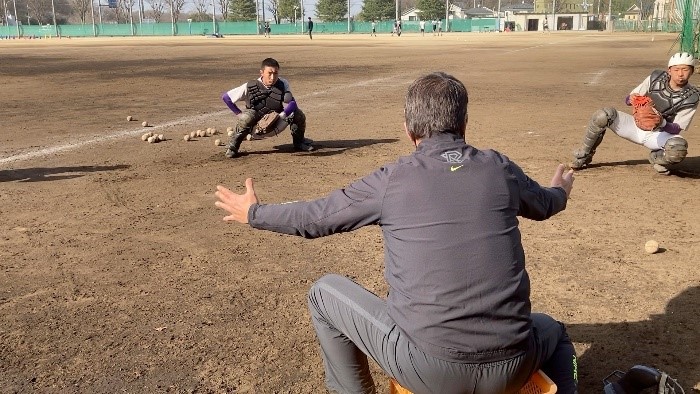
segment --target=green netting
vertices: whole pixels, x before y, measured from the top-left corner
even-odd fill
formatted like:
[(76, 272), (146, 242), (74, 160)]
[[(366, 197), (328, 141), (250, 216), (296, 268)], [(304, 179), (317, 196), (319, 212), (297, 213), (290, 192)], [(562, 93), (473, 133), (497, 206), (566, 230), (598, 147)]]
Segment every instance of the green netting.
[[(247, 22), (218, 22), (211, 22), (145, 23), (122, 24), (108, 23), (99, 24), (44, 26), (31, 25), (13, 26), (0, 26), (0, 37), (17, 37), (19, 29), (19, 37), (30, 38), (54, 37), (58, 34), (63, 37), (89, 37), (166, 36), (209, 35), (216, 33), (224, 35), (251, 35), (262, 34), (262, 29), (255, 21)], [(371, 33), (371, 22), (359, 21), (341, 22), (316, 22), (314, 26), (314, 34), (346, 34), (350, 33), (367, 34)], [(457, 32), (480, 32), (496, 30), (497, 18), (484, 18), (482, 19), (465, 19), (451, 20), (449, 26), (443, 22), (443, 30)], [(300, 21), (296, 23), (289, 23), (271, 24), (271, 35), (277, 35), (306, 34), (306, 25)], [(378, 34), (391, 33), (393, 28), (393, 21), (381, 21), (376, 23), (376, 30)], [(402, 21), (402, 32), (418, 33), (420, 28), (418, 21)], [(432, 23), (426, 22), (426, 33), (432, 33)]]
[(680, 35), (680, 50), (687, 52), (694, 53), (697, 58), (700, 54), (700, 0), (679, 0), (679, 3), (683, 4), (682, 11), (683, 18), (682, 29)]
[[(153, 23), (116, 24), (112, 23), (76, 25), (58, 25), (57, 30), (62, 37), (123, 36), (168, 36), (209, 35), (215, 32), (225, 35), (251, 35), (262, 34), (255, 21), (245, 22), (218, 22), (180, 22), (173, 24), (167, 22)], [(679, 44), (682, 49), (700, 55), (699, 42), (700, 34), (698, 20), (700, 16), (700, 0), (678, 0), (684, 2), (678, 12), (684, 16), (676, 21), (648, 20), (644, 21), (628, 20), (615, 20), (615, 31), (657, 32), (680, 32)], [(315, 34), (369, 34), (371, 30), (371, 22), (359, 21), (352, 21), (349, 27), (347, 20), (338, 22), (316, 22), (314, 28)], [(443, 30), (454, 32), (483, 32), (496, 31), (498, 20), (495, 18), (451, 19), (448, 26), (443, 19)], [(56, 37), (56, 28), (52, 25), (39, 26), (35, 25), (23, 25), (19, 26), (0, 26), (0, 38), (19, 36), (29, 38)], [(289, 35), (306, 33), (306, 24), (298, 23), (289, 23), (271, 24), (271, 35)], [(376, 21), (376, 30), (378, 34), (387, 34), (392, 31), (393, 21)], [(419, 21), (402, 21), (402, 32), (419, 33)], [(426, 33), (432, 34), (432, 23), (426, 22)]]

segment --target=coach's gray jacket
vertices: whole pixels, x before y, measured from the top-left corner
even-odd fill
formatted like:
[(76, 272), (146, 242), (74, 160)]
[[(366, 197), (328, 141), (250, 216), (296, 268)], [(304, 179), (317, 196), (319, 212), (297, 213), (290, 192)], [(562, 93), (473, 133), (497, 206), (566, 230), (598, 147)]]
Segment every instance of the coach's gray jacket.
[(492, 150), (481, 151), (466, 144), (462, 138), (451, 134), (441, 134), (421, 141), (414, 153), (382, 168), (345, 188), (333, 192), (327, 197), (311, 201), (270, 205), (256, 204), (248, 211), (249, 224), (256, 228), (311, 238), (354, 230), (366, 225), (378, 224), (382, 228), (385, 245), (385, 277), (390, 287), (387, 303), (389, 315), (414, 344), (428, 354), (448, 361), (465, 362), (482, 362), (506, 359), (519, 354), (526, 348), (530, 331), (530, 287), (517, 219), (517, 215), (536, 220), (543, 220), (565, 209), (567, 198), (564, 189), (541, 187), (505, 156)]

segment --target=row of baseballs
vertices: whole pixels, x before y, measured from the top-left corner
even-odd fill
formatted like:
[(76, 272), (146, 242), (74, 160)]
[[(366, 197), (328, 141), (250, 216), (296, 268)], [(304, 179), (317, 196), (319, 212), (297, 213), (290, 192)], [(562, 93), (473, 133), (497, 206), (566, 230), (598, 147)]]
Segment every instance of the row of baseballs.
[(209, 137), (211, 136), (220, 134), (217, 129), (213, 128), (208, 128), (205, 130), (201, 130), (193, 131), (188, 134), (185, 135), (184, 138), (185, 141), (188, 141), (197, 137)]
[[(147, 121), (143, 121), (142, 124), (143, 127), (150, 127), (149, 123)], [(126, 120), (130, 122), (131, 121), (136, 120), (131, 116), (127, 116)]]

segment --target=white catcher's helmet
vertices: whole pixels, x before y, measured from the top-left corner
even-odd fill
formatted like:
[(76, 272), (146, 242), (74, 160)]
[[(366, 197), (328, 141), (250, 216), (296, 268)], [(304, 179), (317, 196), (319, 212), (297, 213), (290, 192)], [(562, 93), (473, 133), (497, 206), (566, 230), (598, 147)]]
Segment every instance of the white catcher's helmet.
[(687, 65), (694, 68), (695, 66), (695, 60), (692, 54), (685, 52), (677, 53), (672, 56), (669, 61), (668, 66), (669, 67), (680, 65)]

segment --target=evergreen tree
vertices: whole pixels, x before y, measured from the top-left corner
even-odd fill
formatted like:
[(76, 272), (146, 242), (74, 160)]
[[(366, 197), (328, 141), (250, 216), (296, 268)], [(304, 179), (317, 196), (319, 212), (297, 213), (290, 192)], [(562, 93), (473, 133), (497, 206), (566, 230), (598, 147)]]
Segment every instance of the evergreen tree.
[(301, 9), (301, 4), (300, 0), (279, 0), (278, 11), (278, 16), (280, 20), (285, 19), (289, 20), (290, 22), (294, 22), (295, 12), (295, 5), (296, 7), (296, 16), (297, 20), (302, 20)]
[(319, 17), (322, 21), (333, 22), (341, 21), (345, 19), (348, 12), (346, 0), (319, 0), (316, 5), (316, 16)]
[(231, 0), (229, 4), (228, 21), (255, 21), (257, 17), (257, 12), (255, 0)]
[(363, 6), (361, 13), (359, 15), (359, 20), (372, 21), (391, 20), (395, 18), (395, 0), (365, 0)]
[(441, 19), (445, 17), (446, 11), (445, 5), (445, 1), (441, 0), (417, 0), (416, 4), (416, 8), (420, 9), (420, 19), (425, 20)]

